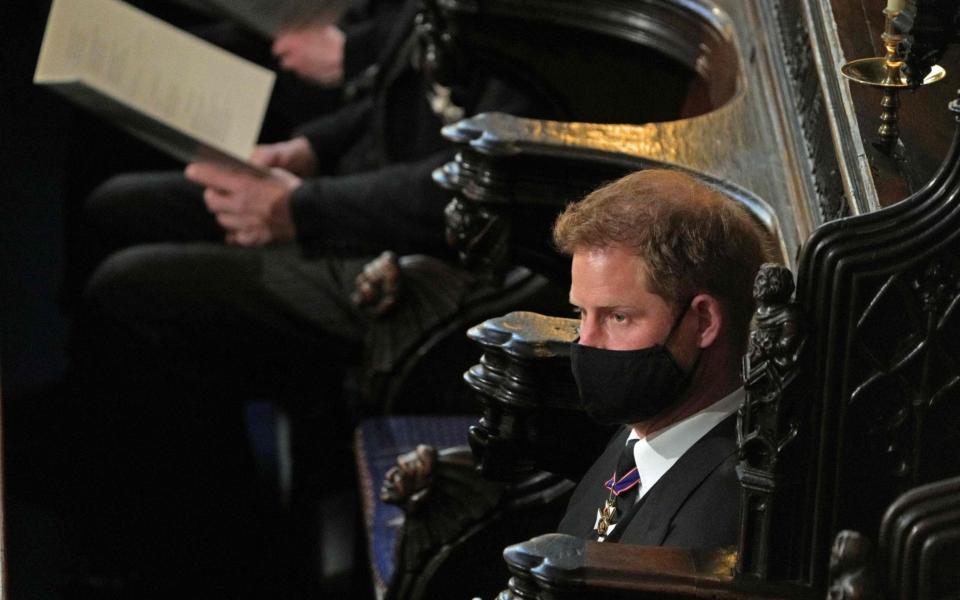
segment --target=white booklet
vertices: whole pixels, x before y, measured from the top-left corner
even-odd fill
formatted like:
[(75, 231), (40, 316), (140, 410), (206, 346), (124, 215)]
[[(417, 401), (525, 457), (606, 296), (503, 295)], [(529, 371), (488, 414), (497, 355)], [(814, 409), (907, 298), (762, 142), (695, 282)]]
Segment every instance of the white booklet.
[(190, 161), (199, 158), (222, 160), (256, 170), (247, 160), (257, 141), (275, 78), (275, 74), (117, 0), (53, 0), (34, 76), (34, 83), (46, 86), (181, 160)]

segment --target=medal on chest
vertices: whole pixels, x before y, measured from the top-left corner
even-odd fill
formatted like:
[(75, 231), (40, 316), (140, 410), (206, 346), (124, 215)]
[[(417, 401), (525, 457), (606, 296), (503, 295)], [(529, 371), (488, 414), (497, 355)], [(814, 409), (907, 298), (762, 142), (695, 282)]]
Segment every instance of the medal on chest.
[(595, 529), (598, 537), (598, 541), (604, 541), (612, 525), (619, 520), (626, 507), (630, 505), (635, 498), (640, 481), (639, 474), (635, 467), (618, 479), (615, 473), (604, 485), (609, 494), (599, 512), (599, 518)]
[(617, 513), (616, 501), (615, 497), (612, 493), (605, 501), (603, 506), (600, 510), (600, 517), (596, 527), (596, 531), (600, 542), (604, 541), (611, 525), (614, 521)]

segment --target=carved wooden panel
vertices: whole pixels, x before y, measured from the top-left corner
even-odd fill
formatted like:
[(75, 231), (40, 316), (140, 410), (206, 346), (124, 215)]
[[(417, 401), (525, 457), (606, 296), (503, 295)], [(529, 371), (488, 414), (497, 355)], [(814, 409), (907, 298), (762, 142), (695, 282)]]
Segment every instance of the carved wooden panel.
[[(779, 300), (780, 320), (759, 319), (754, 344), (762, 349), (747, 359), (748, 397), (740, 429), (746, 443), (742, 454), (746, 508), (740, 569), (745, 575), (800, 580), (819, 590), (826, 584), (826, 567), (823, 560), (837, 531), (850, 528), (875, 540), (883, 511), (899, 494), (921, 483), (960, 473), (960, 349), (957, 310), (960, 281), (960, 151), (955, 145), (938, 176), (913, 197), (882, 211), (829, 223), (817, 230), (805, 247), (798, 268), (796, 305)], [(807, 332), (798, 361), (784, 371), (777, 362), (779, 350), (791, 347), (787, 340), (798, 328), (777, 326), (797, 319)], [(800, 486), (789, 479), (782, 486), (784, 473), (803, 478)], [(752, 451), (751, 445), (767, 436), (762, 451)], [(795, 427), (798, 435), (787, 444), (782, 442)], [(798, 451), (783, 453), (793, 445)]]

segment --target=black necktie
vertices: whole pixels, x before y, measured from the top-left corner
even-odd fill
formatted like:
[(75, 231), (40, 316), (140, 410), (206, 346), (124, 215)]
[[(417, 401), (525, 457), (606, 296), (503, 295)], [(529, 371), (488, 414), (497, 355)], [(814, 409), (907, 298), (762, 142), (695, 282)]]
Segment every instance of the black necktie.
[(626, 443), (619, 457), (615, 472), (611, 478), (605, 482), (604, 486), (608, 493), (608, 497), (600, 511), (600, 517), (596, 530), (597, 539), (602, 542), (606, 537), (610, 525), (617, 523), (632, 506), (636, 500), (640, 485), (639, 477), (634, 456), (634, 447), (638, 440), (632, 439)]

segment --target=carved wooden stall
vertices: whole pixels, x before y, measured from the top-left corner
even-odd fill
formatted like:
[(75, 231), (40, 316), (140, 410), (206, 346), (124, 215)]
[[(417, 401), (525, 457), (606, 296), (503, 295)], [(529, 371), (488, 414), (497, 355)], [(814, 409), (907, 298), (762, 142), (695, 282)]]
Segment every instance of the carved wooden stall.
[[(562, 282), (568, 265), (548, 247), (548, 225), (563, 206), (597, 185), (633, 170), (661, 164), (690, 171), (741, 200), (778, 240), (785, 264), (798, 273), (795, 298), (790, 269), (764, 269), (755, 290), (760, 306), (749, 355), (743, 361), (749, 396), (740, 413), (742, 506), (739, 548), (691, 551), (605, 545), (553, 534), (509, 547), (504, 553), (512, 578), (502, 598), (663, 597), (823, 597), (832, 581), (835, 598), (884, 592), (890, 598), (947, 589), (957, 581), (930, 576), (931, 564), (949, 565), (957, 528), (955, 483), (909, 493), (910, 488), (960, 472), (955, 460), (960, 444), (956, 305), (960, 296), (956, 197), (960, 194), (960, 156), (956, 141), (939, 174), (906, 201), (893, 203), (892, 195), (915, 188), (917, 148), (875, 146), (872, 127), (880, 113), (879, 97), (850, 86), (839, 72), (853, 32), (863, 28), (843, 1), (679, 0), (580, 3), (563, 1), (446, 0), (430, 7), (437, 52), (473, 67), (509, 70), (535, 52), (505, 43), (480, 23), (498, 22), (504, 32), (526, 31), (541, 18), (563, 28), (603, 33), (659, 49), (691, 72), (683, 108), (670, 118), (644, 124), (520, 119), (502, 114), (483, 115), (448, 126), (444, 133), (461, 146), (457, 159), (435, 176), (455, 197), (448, 210), (450, 234), (466, 264), (495, 276), (520, 263)], [(570, 395), (556, 391), (562, 376), (534, 385), (539, 347), (547, 361), (564, 362), (567, 337), (546, 335), (542, 316), (509, 315), (473, 329), (485, 355), (465, 377), (484, 403), (484, 415), (469, 435), (479, 468), (487, 477), (517, 481), (548, 466), (543, 459), (563, 433), (541, 434), (573, 407)], [(435, 561), (426, 575), (414, 560), (396, 597), (421, 597), (425, 590), (488, 593), (490, 582), (441, 581), (443, 561)], [(872, 588), (865, 538), (881, 541), (881, 560), (902, 565), (878, 588)], [(443, 516), (442, 510), (408, 512), (400, 547)], [(438, 547), (464, 552), (471, 536), (448, 534)], [(949, 129), (951, 116), (943, 102), (927, 118)], [(650, 91), (626, 86), (627, 101), (642, 102)], [(936, 550), (901, 557), (931, 540)], [(880, 536), (880, 516), (903, 493), (887, 517)], [(560, 100), (576, 106), (574, 92)], [(550, 82), (550, 68), (539, 75)]]

